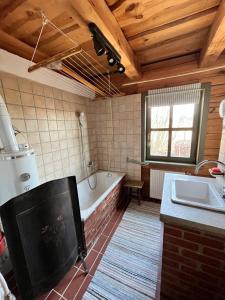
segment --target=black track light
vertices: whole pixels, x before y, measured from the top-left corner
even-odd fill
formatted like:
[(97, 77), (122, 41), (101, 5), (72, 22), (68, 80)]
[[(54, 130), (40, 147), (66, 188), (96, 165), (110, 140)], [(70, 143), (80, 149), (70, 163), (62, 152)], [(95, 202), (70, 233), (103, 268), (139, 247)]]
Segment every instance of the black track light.
[(116, 64), (117, 60), (115, 56), (113, 55), (111, 51), (110, 50), (107, 54), (107, 57), (108, 63), (110, 66), (114, 66)]
[(118, 63), (117, 66), (117, 71), (122, 74), (123, 73), (125, 72), (125, 67), (120, 63)]
[(94, 48), (95, 50), (97, 55), (100, 56), (104, 54), (105, 53), (105, 49), (104, 47), (98, 40), (94, 35), (93, 38)]

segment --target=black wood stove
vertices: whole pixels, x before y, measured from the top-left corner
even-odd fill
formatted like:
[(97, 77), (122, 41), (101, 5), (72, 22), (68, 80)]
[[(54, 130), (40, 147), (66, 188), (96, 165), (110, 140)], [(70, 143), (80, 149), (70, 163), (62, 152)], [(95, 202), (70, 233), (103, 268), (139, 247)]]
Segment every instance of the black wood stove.
[(75, 177), (69, 177), (47, 182), (31, 190), (12, 199), (3, 205), (0, 209), (1, 218), (9, 250), (10, 255), (20, 293), (23, 300), (31, 300), (36, 296), (53, 288), (64, 276), (79, 257), (83, 260), (83, 258), (86, 254), (86, 248), (83, 228), (81, 220), (77, 189), (76, 181)]

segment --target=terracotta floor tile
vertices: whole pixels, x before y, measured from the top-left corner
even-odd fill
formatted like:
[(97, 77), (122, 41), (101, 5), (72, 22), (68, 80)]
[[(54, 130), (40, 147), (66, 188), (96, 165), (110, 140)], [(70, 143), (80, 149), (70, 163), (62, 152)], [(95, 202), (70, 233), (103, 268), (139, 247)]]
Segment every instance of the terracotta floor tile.
[(94, 263), (89, 271), (89, 275), (94, 276), (95, 272), (97, 268), (98, 267), (103, 255), (102, 254), (98, 254), (98, 256)]
[(67, 289), (63, 295), (66, 299), (71, 300), (72, 300), (78, 291), (84, 281), (86, 277), (83, 271), (79, 270)]
[(102, 234), (108, 236), (110, 235), (114, 226), (116, 222), (116, 221), (112, 219), (108, 224), (104, 230)]
[(111, 239), (111, 237), (109, 237), (105, 242), (100, 252), (101, 254), (105, 254), (104, 253)]
[(87, 275), (85, 280), (82, 285), (80, 289), (76, 295), (74, 299), (75, 300), (81, 300), (88, 287), (88, 286), (90, 283), (92, 279), (92, 276), (88, 275)]
[(57, 286), (53, 289), (59, 293), (63, 293), (65, 289), (69, 284), (71, 280), (72, 280), (74, 276), (78, 271), (79, 270), (75, 267), (72, 267), (65, 276), (57, 285)]
[(100, 252), (104, 244), (108, 237), (104, 235), (101, 235), (94, 246), (93, 249), (97, 251), (98, 252)]
[(48, 297), (47, 296), (46, 300), (58, 300), (62, 297), (55, 292), (55, 291), (52, 291)]
[[(85, 261), (87, 265), (88, 270), (90, 270), (98, 255), (98, 252), (97, 252), (93, 250), (91, 250), (85, 259)], [(83, 265), (81, 265), (80, 269), (84, 271)]]

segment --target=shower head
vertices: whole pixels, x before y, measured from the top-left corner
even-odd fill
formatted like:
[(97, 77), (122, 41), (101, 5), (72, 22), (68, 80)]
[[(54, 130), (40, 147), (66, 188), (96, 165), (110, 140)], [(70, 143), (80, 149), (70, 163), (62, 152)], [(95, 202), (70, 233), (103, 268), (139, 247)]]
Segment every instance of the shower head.
[(78, 119), (80, 127), (81, 126), (83, 126), (82, 122), (84, 121), (84, 116), (85, 116), (84, 112), (80, 112), (78, 111), (75, 113)]

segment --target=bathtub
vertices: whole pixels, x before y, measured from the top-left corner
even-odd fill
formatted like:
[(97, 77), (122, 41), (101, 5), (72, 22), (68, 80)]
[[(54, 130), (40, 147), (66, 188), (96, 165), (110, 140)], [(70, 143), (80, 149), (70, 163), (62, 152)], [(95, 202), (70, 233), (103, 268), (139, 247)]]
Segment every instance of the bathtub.
[[(79, 183), (78, 183), (77, 187), (78, 191), (79, 201), (82, 221), (86, 221), (96, 209), (106, 198), (125, 176), (124, 173), (115, 172), (99, 171), (95, 174), (97, 174), (97, 185), (95, 189), (91, 190), (88, 184), (88, 179), (85, 179)], [(95, 175), (91, 175), (89, 178), (92, 187), (94, 185), (95, 180), (94, 177)]]

